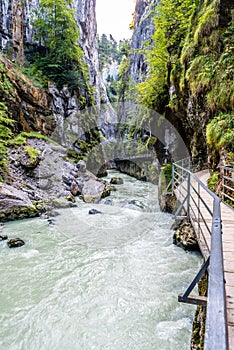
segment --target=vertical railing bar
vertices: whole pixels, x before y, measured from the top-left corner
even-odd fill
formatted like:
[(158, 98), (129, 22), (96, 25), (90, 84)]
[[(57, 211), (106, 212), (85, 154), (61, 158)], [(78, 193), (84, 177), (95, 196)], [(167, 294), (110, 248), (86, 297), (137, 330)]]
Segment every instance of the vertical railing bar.
[(173, 162), (172, 167), (172, 193), (174, 196), (174, 192), (175, 188), (174, 189), (175, 183), (175, 166)]
[(187, 213), (189, 219), (190, 217), (190, 182), (191, 180), (190, 173), (188, 173), (188, 178), (187, 182), (188, 180), (187, 189)]

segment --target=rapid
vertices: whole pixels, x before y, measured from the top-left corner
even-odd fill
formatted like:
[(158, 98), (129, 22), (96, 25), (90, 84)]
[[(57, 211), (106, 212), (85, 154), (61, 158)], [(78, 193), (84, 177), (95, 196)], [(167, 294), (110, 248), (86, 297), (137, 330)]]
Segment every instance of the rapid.
[[(24, 247), (9, 250), (5, 241), (0, 243), (1, 262), (0, 267), (1, 278), (0, 301), (0, 350), (173, 350), (189, 350), (195, 306), (178, 303), (177, 296), (186, 289), (201, 265), (201, 256), (197, 253), (187, 253), (173, 244), (171, 226), (173, 222), (172, 216), (161, 212), (157, 201), (157, 186), (146, 182), (142, 182), (125, 175), (110, 171), (107, 179), (120, 175), (124, 180), (124, 184), (116, 186), (118, 190), (97, 204), (87, 204), (78, 199), (76, 208), (64, 209), (59, 211), (52, 224), (40, 218), (12, 222), (5, 224), (2, 233), (11, 237), (21, 237), (26, 243)], [(102, 214), (90, 215), (89, 209), (98, 209)]]

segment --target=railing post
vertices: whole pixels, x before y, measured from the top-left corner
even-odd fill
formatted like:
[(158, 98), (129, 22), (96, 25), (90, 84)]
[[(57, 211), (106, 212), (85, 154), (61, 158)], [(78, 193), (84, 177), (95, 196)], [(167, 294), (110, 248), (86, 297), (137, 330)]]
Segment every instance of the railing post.
[(175, 175), (175, 166), (173, 162), (172, 167), (172, 195), (174, 195), (174, 191), (175, 177), (174, 179)]
[(191, 195), (190, 191), (190, 187), (191, 179), (190, 173), (188, 173), (188, 177), (187, 190), (187, 217), (190, 218), (190, 193)]
[(182, 169), (180, 170), (182, 170), (181, 174), (182, 178), (181, 182), (185, 181), (184, 180), (184, 159), (182, 159), (182, 166), (181, 164)]
[(208, 284), (209, 285), (208, 292), (208, 300), (206, 322), (205, 345), (204, 350), (211, 350), (216, 349), (221, 350), (228, 350), (227, 321), (224, 280), (223, 265), (222, 240), (222, 234), (221, 236), (222, 229), (221, 218), (220, 203), (219, 199), (214, 201), (212, 228), (211, 250), (210, 261), (209, 279)]

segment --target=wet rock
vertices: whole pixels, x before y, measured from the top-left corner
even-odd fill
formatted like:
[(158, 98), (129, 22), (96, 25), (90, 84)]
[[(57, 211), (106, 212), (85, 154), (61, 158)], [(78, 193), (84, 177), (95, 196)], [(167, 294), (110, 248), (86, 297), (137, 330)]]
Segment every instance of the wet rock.
[(47, 220), (47, 221), (49, 225), (50, 226), (54, 226), (55, 224), (55, 220), (50, 218)]
[(12, 186), (8, 185), (4, 183), (0, 183), (0, 220), (5, 221), (21, 219), (28, 217), (34, 217), (39, 215), (38, 211), (35, 205), (33, 205), (27, 193)]
[(106, 199), (108, 200), (105, 200), (104, 204), (107, 205), (113, 205), (113, 203), (111, 199)]
[(49, 217), (47, 213), (42, 213), (40, 216), (40, 217), (42, 220), (49, 219)]
[(10, 239), (7, 243), (9, 248), (13, 248), (20, 247), (26, 244), (25, 243), (21, 238), (12, 238), (14, 239)]
[(114, 177), (112, 179), (111, 177), (110, 184), (117, 185), (123, 184), (124, 182), (122, 178)]
[(6, 235), (0, 235), (0, 241), (3, 241), (8, 239), (8, 236)]
[(142, 209), (144, 209), (144, 204), (141, 202), (136, 200), (133, 200), (129, 201), (129, 204), (131, 204), (138, 207)]
[(82, 190), (82, 194), (83, 200), (87, 203), (98, 203), (100, 200), (102, 196), (102, 194), (105, 188), (105, 186), (103, 183), (99, 182), (94, 179), (89, 179), (84, 185)]
[(105, 198), (109, 196), (110, 196), (111, 192), (111, 189), (108, 187), (104, 189), (102, 193), (101, 198)]
[(185, 220), (183, 220), (179, 227), (175, 232), (173, 236), (173, 243), (187, 251), (200, 251), (197, 239), (196, 234), (190, 222)]
[(71, 193), (70, 195), (66, 197), (67, 201), (73, 203), (77, 202), (76, 201), (73, 195)]
[(91, 215), (102, 214), (102, 212), (98, 210), (94, 209), (90, 209), (92, 210), (89, 210), (89, 214)]

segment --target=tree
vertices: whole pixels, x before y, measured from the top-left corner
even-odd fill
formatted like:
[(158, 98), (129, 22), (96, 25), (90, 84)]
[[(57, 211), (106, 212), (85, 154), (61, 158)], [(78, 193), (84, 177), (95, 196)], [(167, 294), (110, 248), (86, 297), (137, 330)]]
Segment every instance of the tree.
[(39, 9), (35, 12), (36, 18), (34, 22), (34, 26), (36, 30), (36, 36), (38, 40), (46, 49), (43, 53), (39, 54), (36, 60), (37, 67), (48, 77), (56, 82), (60, 86), (66, 83), (69, 77), (70, 81), (79, 81), (84, 78), (85, 70), (84, 64), (82, 61), (83, 57), (83, 53), (81, 49), (78, 45), (79, 33), (77, 24), (75, 18), (74, 9), (72, 9), (70, 0), (40, 0)]

